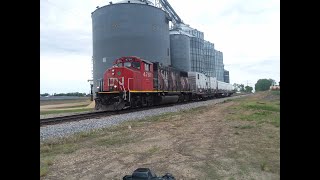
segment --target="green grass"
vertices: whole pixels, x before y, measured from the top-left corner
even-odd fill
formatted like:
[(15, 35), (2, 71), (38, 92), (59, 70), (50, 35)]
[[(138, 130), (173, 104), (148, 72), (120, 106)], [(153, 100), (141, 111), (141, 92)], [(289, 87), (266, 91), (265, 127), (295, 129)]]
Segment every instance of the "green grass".
[(40, 148), (40, 155), (41, 153), (46, 157), (53, 156), (57, 154), (68, 154), (76, 151), (78, 148), (76, 143), (60, 143), (62, 144), (50, 145), (45, 145), (41, 147)]
[(279, 95), (280, 97), (280, 91), (272, 91), (270, 92), (274, 95)]
[(105, 146), (107, 147), (120, 145), (125, 144), (137, 142), (140, 138), (128, 135), (130, 134), (128, 133), (120, 133), (122, 134), (117, 134), (112, 136), (104, 137), (100, 139), (96, 140), (96, 144), (101, 146)]
[(84, 112), (93, 110), (93, 108), (83, 108), (79, 109), (73, 109), (59, 110), (55, 110), (43, 111), (41, 112), (40, 110), (40, 115), (53, 114), (65, 113), (78, 112)]
[(53, 165), (53, 160), (52, 156), (48, 156), (44, 158), (40, 158), (40, 177), (47, 175), (49, 166)]
[(172, 117), (171, 116), (177, 115), (175, 114), (179, 114), (175, 112), (168, 112), (170, 113), (165, 113), (155, 116), (148, 117), (140, 120), (139, 122), (152, 122), (163, 121), (168, 120)]
[[(217, 179), (221, 179), (221, 177), (218, 173), (218, 168), (217, 170), (216, 166), (212, 166), (209, 162), (207, 162), (203, 165), (194, 167), (196, 168), (203, 172), (204, 174), (203, 178), (206, 179), (213, 179), (211, 180)], [(217, 162), (213, 162), (215, 163), (211, 162), (214, 164), (216, 164), (221, 165)]]
[[(85, 132), (77, 133), (71, 136), (64, 138), (48, 140), (45, 141), (40, 144), (40, 156), (41, 166), (40, 170), (41, 176), (45, 176), (49, 171), (54, 159), (58, 155), (63, 154), (67, 154), (72, 153), (76, 151), (80, 148), (90, 148), (94, 146), (116, 147), (122, 145), (136, 142), (141, 140), (143, 136), (139, 137), (135, 137), (134, 135), (128, 127), (129, 125), (133, 129), (136, 127), (144, 126), (154, 122), (165, 122), (169, 121), (174, 123), (175, 120), (185, 119), (187, 117), (194, 116), (196, 117), (198, 113), (205, 113), (208, 107), (202, 106), (203, 107), (192, 108), (194, 109), (185, 110), (177, 112), (166, 113), (155, 116), (148, 117), (134, 121), (130, 121), (96, 131)], [(151, 155), (155, 154), (160, 151), (160, 147), (156, 146), (152, 146), (151, 148), (146, 151), (146, 155)], [(213, 169), (207, 169), (210, 177), (216, 177), (215, 173), (210, 171)], [(249, 126), (238, 127), (241, 129), (253, 128)], [(65, 112), (71, 112), (66, 110)]]
[(70, 103), (75, 103), (86, 102), (90, 100), (90, 98), (86, 97), (82, 97), (84, 98), (74, 99), (56, 99), (44, 100), (40, 100), (40, 106), (45, 105), (63, 104)]
[[(280, 127), (280, 99), (276, 96), (271, 97), (273, 98), (261, 99), (248, 98), (246, 99), (238, 99), (234, 101), (239, 104), (235, 107), (229, 109), (230, 112), (228, 114), (227, 119), (231, 120), (235, 120), (252, 121), (258, 123), (258, 124), (267, 123), (271, 124), (277, 127)], [(248, 129), (253, 128), (249, 126), (247, 127), (239, 127), (239, 129)], [(271, 91), (268, 95), (270, 98), (270, 94), (273, 94), (277, 92), (275, 91)]]
[[(47, 140), (40, 143), (40, 158), (41, 164), (40, 171), (40, 176), (45, 176), (49, 171), (53, 161), (57, 155), (73, 153), (74, 152), (81, 148), (96, 146), (116, 147), (117, 146), (130, 143), (134, 143), (141, 140), (144, 137), (135, 137), (129, 130), (128, 126), (131, 126), (131, 128), (140, 127), (140, 126), (154, 122), (159, 122), (174, 121), (175, 118), (182, 118), (186, 116), (190, 116), (195, 114), (199, 112), (205, 112), (204, 106), (192, 109), (178, 112), (166, 113), (156, 116), (147, 117), (143, 119), (132, 121), (125, 122), (115, 126), (113, 126), (96, 131), (85, 132), (77, 133), (71, 136), (64, 138)], [(151, 155), (159, 151), (161, 147), (154, 146), (147, 150), (146, 154)], [(67, 110), (62, 112), (72, 112)], [(56, 113), (58, 111), (53, 111)]]
[(225, 103), (230, 102), (234, 100), (231, 99), (228, 99), (223, 102)]
[(61, 108), (65, 109), (72, 108), (77, 108), (86, 107), (90, 104), (85, 104), (83, 105), (77, 105), (71, 106), (61, 107), (51, 108), (54, 109), (60, 109)]
[(268, 167), (266, 162), (263, 162), (260, 166), (261, 170), (264, 171), (269, 171), (269, 167)]
[(40, 167), (40, 177), (46, 176), (48, 172), (48, 166), (43, 166), (45, 165), (41, 166)]
[(252, 103), (249, 103), (244, 105), (245, 108), (256, 110), (260, 110), (271, 111), (280, 112), (280, 108), (279, 105), (273, 104), (259, 104), (256, 102)]
[(60, 154), (69, 154), (74, 152), (83, 146), (82, 145), (81, 143), (94, 137), (96, 137), (96, 134), (92, 132), (87, 132), (85, 133), (78, 133), (73, 136), (66, 138), (55, 139), (44, 141), (46, 142), (40, 142), (40, 177), (46, 176), (48, 173), (51, 165), (53, 165), (53, 162), (56, 156)]
[[(167, 122), (169, 121), (174, 124), (176, 120), (182, 120), (187, 118), (196, 118), (199, 113), (206, 113), (210, 107), (206, 106), (204, 106), (178, 112), (167, 113), (138, 120), (125, 122), (118, 125), (94, 131), (78, 133), (72, 136), (65, 138), (49, 140), (40, 143), (40, 176), (42, 177), (50, 173), (50, 166), (52, 166), (57, 155), (73, 153), (82, 148), (91, 148), (97, 146), (112, 147), (116, 147), (127, 144), (137, 142), (144, 138), (143, 136), (135, 137), (135, 133), (131, 133), (134, 128), (142, 126), (147, 126), (155, 122)], [(277, 127), (280, 127), (280, 110), (279, 101), (266, 101), (255, 99), (251, 99), (239, 98), (232, 101), (239, 104), (236, 108), (230, 108), (227, 110), (233, 112), (226, 115), (234, 119), (264, 123), (270, 123)], [(217, 179), (221, 178), (216, 167), (211, 164), (213, 162), (208, 162), (205, 166), (197, 168), (204, 172), (206, 178), (211, 179)], [(236, 126), (236, 130), (235, 134), (240, 137), (243, 133), (242, 130), (247, 130), (254, 129), (259, 126), (248, 122), (248, 124)], [(161, 147), (154, 145), (145, 151), (144, 153), (149, 156), (158, 154), (161, 150)], [(267, 170), (269, 168), (261, 163), (261, 169)], [(127, 128), (131, 125), (131, 129)], [(260, 164), (257, 164), (258, 168)]]
[(148, 150), (148, 154), (153, 154), (159, 151), (160, 149), (160, 147), (153, 145), (155, 146), (153, 146), (149, 149)]
[(242, 126), (235, 126), (235, 128), (244, 129), (250, 129), (255, 127), (251, 125), (244, 125)]

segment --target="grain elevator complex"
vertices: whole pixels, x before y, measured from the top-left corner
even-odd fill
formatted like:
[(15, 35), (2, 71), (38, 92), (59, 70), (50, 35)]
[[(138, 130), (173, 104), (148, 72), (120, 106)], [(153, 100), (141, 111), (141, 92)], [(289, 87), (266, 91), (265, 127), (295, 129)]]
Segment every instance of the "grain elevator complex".
[(167, 0), (157, 0), (153, 1), (141, 0), (129, 0), (124, 1), (119, 1), (109, 2), (109, 4), (102, 7), (98, 7), (92, 14), (93, 52), (93, 77), (94, 87), (98, 87), (97, 81), (102, 78), (105, 70), (110, 67), (115, 59), (125, 56), (136, 56), (152, 62), (159, 62), (166, 66), (170, 65), (178, 69), (185, 71), (196, 71), (214, 77), (219, 81), (229, 82), (229, 72), (224, 70), (223, 57), (223, 53), (215, 49), (214, 43), (205, 40), (204, 33), (184, 23), (171, 6)]

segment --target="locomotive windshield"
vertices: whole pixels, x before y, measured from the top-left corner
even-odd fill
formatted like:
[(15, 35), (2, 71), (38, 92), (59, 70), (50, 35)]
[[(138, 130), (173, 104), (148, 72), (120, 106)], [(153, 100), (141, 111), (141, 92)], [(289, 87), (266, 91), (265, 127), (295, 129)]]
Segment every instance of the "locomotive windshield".
[(122, 61), (121, 63), (118, 63), (114, 66), (118, 67), (122, 67), (123, 65)]
[(135, 69), (140, 69), (140, 62), (132, 62), (132, 67), (137, 68)]
[(124, 62), (124, 67), (131, 67), (131, 62)]
[(134, 68), (140, 70), (141, 68), (141, 63), (132, 58), (127, 58), (125, 59), (119, 59), (115, 62), (114, 66), (117, 67), (121, 67)]

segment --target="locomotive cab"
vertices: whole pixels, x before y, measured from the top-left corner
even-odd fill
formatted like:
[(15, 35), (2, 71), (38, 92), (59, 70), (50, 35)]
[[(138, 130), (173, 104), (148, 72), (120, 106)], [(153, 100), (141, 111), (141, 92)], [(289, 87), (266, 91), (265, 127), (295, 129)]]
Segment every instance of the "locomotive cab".
[[(121, 109), (126, 105), (130, 103), (130, 92), (146, 90), (153, 91), (153, 64), (150, 62), (133, 56), (131, 57), (123, 57), (115, 60), (111, 68), (107, 69), (100, 84), (101, 87), (98, 93), (97, 91), (96, 105), (96, 109), (110, 109), (110, 108), (103, 108), (109, 105), (112, 105), (111, 109)], [(119, 107), (113, 107), (117, 105)]]
[(148, 90), (152, 90), (153, 86), (152, 82), (153, 80), (153, 73), (152, 69), (153, 65), (152, 63), (145, 60), (142, 60), (136, 57), (124, 57), (116, 60), (112, 68), (110, 68), (105, 72), (104, 77), (103, 91), (111, 92), (116, 91), (122, 92), (123, 91), (135, 91)]

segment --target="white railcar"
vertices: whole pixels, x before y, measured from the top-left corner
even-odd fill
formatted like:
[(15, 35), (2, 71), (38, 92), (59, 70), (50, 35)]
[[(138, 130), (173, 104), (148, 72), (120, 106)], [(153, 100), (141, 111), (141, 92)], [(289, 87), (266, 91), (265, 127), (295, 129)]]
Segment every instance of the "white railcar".
[(191, 91), (197, 93), (202, 93), (207, 92), (210, 88), (210, 82), (209, 77), (208, 77), (202, 73), (194, 72), (188, 72), (188, 80), (190, 84)]

